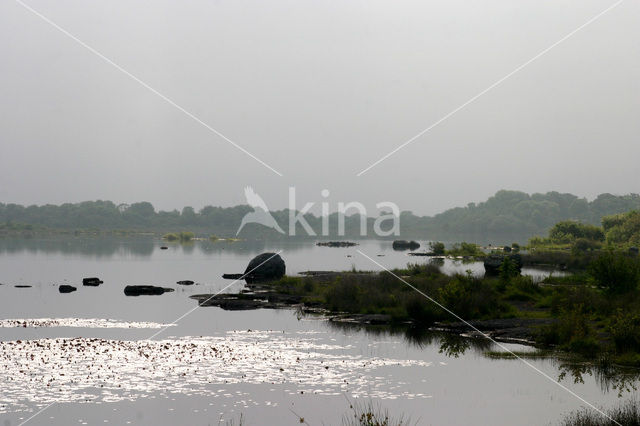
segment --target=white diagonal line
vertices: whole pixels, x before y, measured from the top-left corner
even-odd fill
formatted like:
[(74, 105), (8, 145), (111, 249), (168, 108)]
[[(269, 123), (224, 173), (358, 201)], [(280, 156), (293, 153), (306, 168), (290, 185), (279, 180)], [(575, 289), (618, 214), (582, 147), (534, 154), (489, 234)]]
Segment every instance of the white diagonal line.
[(510, 72), (459, 106), (454, 109), (426, 128), (358, 173), (356, 176), (361, 176), (372, 168), (396, 153), (448, 119), (493, 89), (538, 59), (560, 44), (562, 43), (621, 4), (625, 0), (619, 0), (590, 19), (527, 61), (520, 65)]
[(276, 174), (282, 177), (284, 175), (256, 156), (211, 126), (195, 115), (172, 100), (121, 66), (75, 36), (54, 22), (50, 19), (20, 0), (14, 1), (43, 20), (53, 27), (114, 67), (159, 97), (163, 100), (183, 113), (236, 148), (255, 160)]
[(464, 319), (435, 300), (402, 278), (391, 271), (387, 268), (358, 249), (357, 252), (387, 272), (436, 305), (475, 331), (479, 333), (504, 350), (547, 379), (572, 395), (611, 421), (618, 425), (623, 426), (607, 414), (565, 386), (554, 379), (546, 373), (539, 369), (529, 362), (514, 353), (505, 346), (484, 333)]
[(21, 423), (18, 424), (18, 426), (22, 426), (49, 408), (53, 405), (57, 403), (57, 401), (55, 401), (44, 407), (33, 415)]
[(212, 295), (202, 302), (198, 301), (198, 304), (193, 308), (182, 315), (172, 322), (173, 323), (168, 324), (160, 330), (152, 335), (146, 340), (150, 340), (163, 332), (169, 327), (174, 325), (181, 320), (196, 310), (202, 305), (232, 286), (232, 285), (241, 280), (261, 266), (276, 256), (280, 254), (284, 250), (280, 250), (258, 265), (250, 270), (244, 273), (240, 278), (236, 279), (216, 293)]

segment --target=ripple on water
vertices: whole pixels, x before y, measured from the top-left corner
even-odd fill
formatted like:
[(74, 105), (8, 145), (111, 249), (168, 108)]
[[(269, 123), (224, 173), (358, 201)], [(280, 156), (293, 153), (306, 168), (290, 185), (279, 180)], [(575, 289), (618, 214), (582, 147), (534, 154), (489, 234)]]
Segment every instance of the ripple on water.
[(110, 319), (82, 318), (40, 318), (38, 319), (4, 319), (0, 320), (0, 328), (11, 328), (18, 327), (31, 328), (54, 327), (91, 328), (125, 328), (148, 329), (156, 329), (170, 326), (168, 324), (164, 324), (152, 322), (129, 322)]
[(430, 362), (379, 357), (371, 358), (345, 353), (345, 346), (324, 343), (311, 334), (286, 335), (281, 332), (261, 331), (232, 332), (216, 337), (185, 337), (160, 340), (113, 340), (94, 338), (65, 338), (9, 341), (0, 342), (0, 380), (3, 384), (0, 412), (18, 411), (34, 405), (44, 405), (54, 402), (71, 402), (92, 401), (112, 402), (137, 399), (155, 392), (224, 397), (218, 385), (242, 383), (257, 384), (286, 384), (290, 394), (310, 393), (332, 395), (348, 392), (354, 397), (365, 396), (384, 399), (401, 397), (428, 398), (428, 395), (407, 393), (399, 387), (392, 389), (389, 376), (380, 374), (380, 368), (388, 366), (406, 367), (413, 366), (429, 367)]

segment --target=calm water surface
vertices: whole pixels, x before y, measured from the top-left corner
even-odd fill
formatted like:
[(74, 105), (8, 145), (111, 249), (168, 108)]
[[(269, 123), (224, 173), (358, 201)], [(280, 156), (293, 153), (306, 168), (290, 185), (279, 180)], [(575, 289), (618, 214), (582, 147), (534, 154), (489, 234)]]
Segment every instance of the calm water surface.
[[(282, 250), (289, 275), (308, 270), (380, 269), (357, 252), (357, 248), (389, 268), (428, 260), (392, 250), (390, 241), (365, 241), (355, 248), (316, 247), (312, 242), (264, 243), (197, 242), (188, 246), (171, 245), (169, 250), (160, 250), (161, 242), (148, 239), (88, 239), (54, 238), (46, 240), (0, 239), (0, 416), (5, 425), (19, 424), (53, 402), (29, 424), (214, 424), (243, 417), (246, 424), (299, 424), (298, 414), (310, 424), (340, 424), (352, 401), (371, 402), (422, 425), (556, 424), (566, 413), (581, 407), (581, 402), (519, 361), (490, 359), (482, 354), (493, 346), (480, 341), (430, 334), (412, 334), (334, 325), (319, 317), (302, 316), (293, 310), (224, 311), (214, 307), (198, 308), (188, 295), (217, 292), (232, 282), (221, 279), (222, 273), (242, 272), (251, 258), (261, 252)], [(609, 378), (588, 369), (580, 370), (553, 360), (537, 360), (531, 363), (597, 406), (609, 407), (635, 396), (634, 379)], [(149, 284), (173, 287), (177, 291), (159, 296), (124, 297), (123, 287), (130, 284)], [(445, 271), (482, 273), (482, 265), (445, 261)], [(82, 277), (98, 276), (106, 282), (98, 287), (82, 287)], [(79, 288), (72, 294), (59, 294), (56, 286), (67, 283)], [(194, 280), (198, 285), (183, 287), (175, 284), (176, 280)], [(240, 291), (242, 283), (235, 283), (227, 291)], [(524, 271), (542, 277), (544, 271)], [(177, 324), (164, 328), (186, 314)], [(517, 345), (508, 345), (513, 349), (527, 349)]]

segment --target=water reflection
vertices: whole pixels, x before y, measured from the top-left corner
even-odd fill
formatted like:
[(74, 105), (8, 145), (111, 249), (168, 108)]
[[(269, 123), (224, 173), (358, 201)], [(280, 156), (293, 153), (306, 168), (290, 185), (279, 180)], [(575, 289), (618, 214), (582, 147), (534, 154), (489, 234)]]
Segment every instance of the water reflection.
[[(401, 326), (377, 326), (327, 321), (326, 323), (329, 328), (346, 334), (360, 332), (380, 338), (385, 336), (392, 337), (403, 336), (405, 344), (422, 349), (437, 345), (440, 353), (450, 358), (459, 358), (470, 350), (474, 353), (490, 358), (487, 353), (497, 348), (491, 340), (480, 337), (466, 337), (422, 328)], [(616, 392), (619, 398), (637, 391), (640, 380), (640, 369), (616, 366), (608, 362), (602, 361), (595, 363), (579, 362), (571, 358), (568, 354), (558, 353), (557, 356), (551, 355), (547, 358), (558, 370), (558, 383), (569, 379), (575, 384), (585, 384), (585, 376), (594, 377), (602, 392)], [(511, 362), (522, 362), (514, 358)]]
[(558, 379), (559, 382), (566, 380), (572, 380), (574, 384), (584, 384), (584, 376), (594, 377), (603, 392), (617, 392), (618, 397), (622, 397), (625, 394), (631, 393), (637, 390), (637, 385), (640, 380), (640, 371), (637, 369), (622, 367), (613, 365), (607, 362), (602, 362), (595, 364), (572, 362), (564, 362), (554, 359), (560, 372)]

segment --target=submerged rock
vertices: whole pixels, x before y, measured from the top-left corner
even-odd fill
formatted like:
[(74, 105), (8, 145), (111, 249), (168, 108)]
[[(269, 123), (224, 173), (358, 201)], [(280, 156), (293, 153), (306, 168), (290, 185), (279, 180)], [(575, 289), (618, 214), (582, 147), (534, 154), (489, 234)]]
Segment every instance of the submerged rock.
[(62, 293), (70, 293), (75, 291), (78, 289), (74, 286), (68, 285), (60, 285), (58, 288), (59, 292)]
[(238, 280), (243, 278), (244, 276), (244, 274), (224, 274), (221, 276), (225, 279), (231, 279)]
[(198, 294), (189, 297), (198, 301), (199, 306), (204, 307), (219, 307), (225, 310), (250, 310), (266, 308), (271, 309), (287, 308), (301, 303), (302, 296), (277, 293), (258, 293), (247, 292), (239, 294)]
[(98, 286), (103, 283), (103, 281), (96, 277), (92, 277), (88, 278), (83, 278), (82, 283), (85, 286)]
[(128, 296), (151, 295), (161, 295), (167, 292), (172, 292), (175, 290), (171, 288), (165, 288), (156, 286), (148, 285), (127, 285), (124, 290), (124, 294)]
[(316, 244), (317, 246), (334, 247), (352, 247), (358, 245), (358, 244), (353, 242), (347, 241), (330, 241), (326, 242), (317, 242)]
[(413, 241), (401, 240), (394, 240), (392, 246), (394, 250), (411, 250), (413, 250), (412, 251), (417, 249), (421, 246), (418, 242), (411, 240)]

